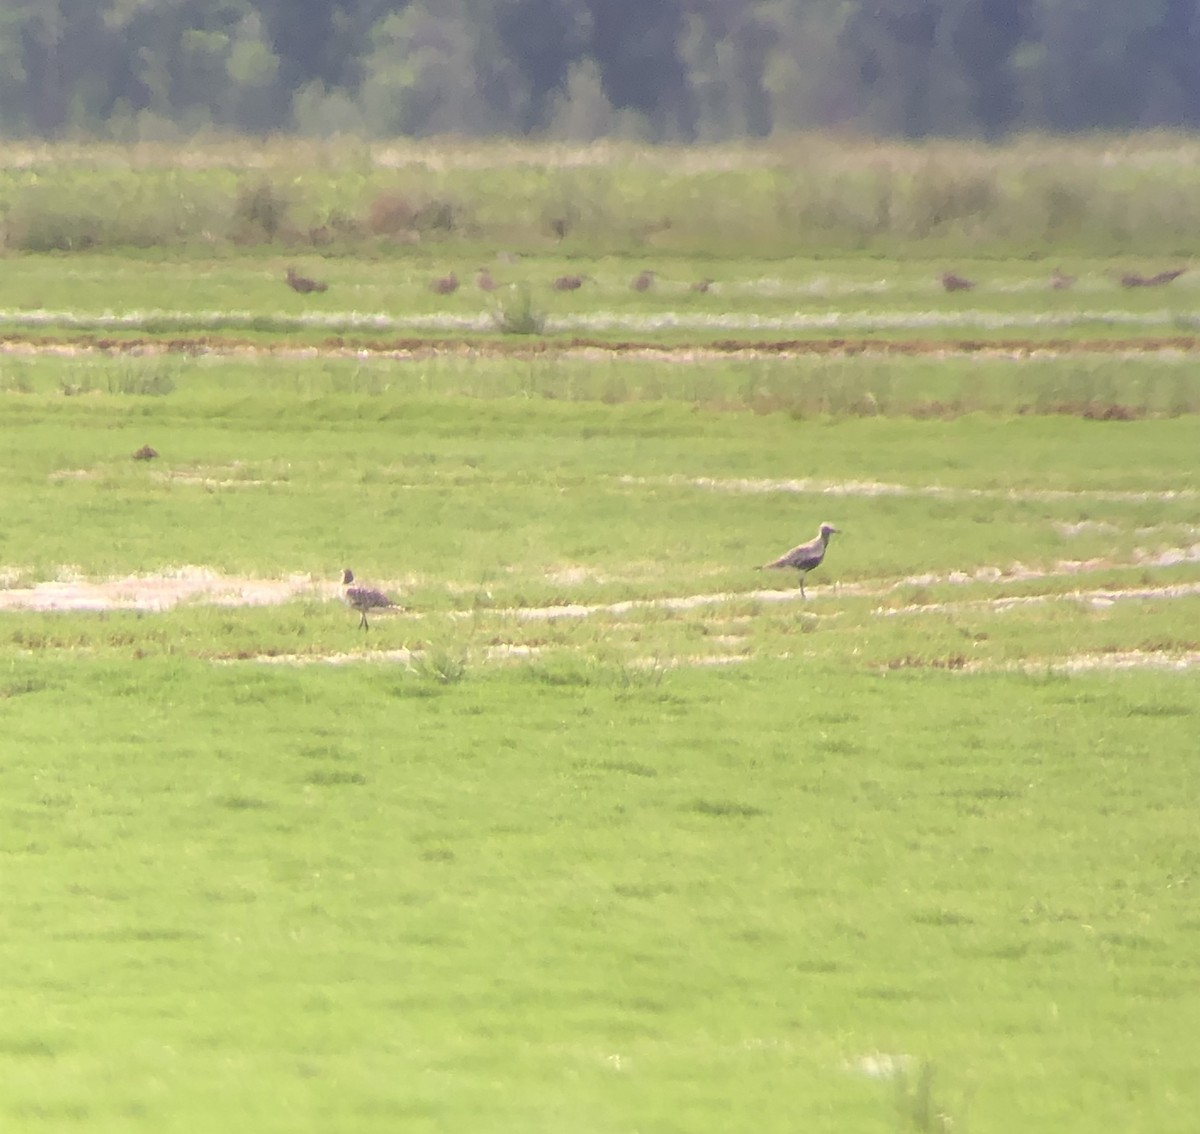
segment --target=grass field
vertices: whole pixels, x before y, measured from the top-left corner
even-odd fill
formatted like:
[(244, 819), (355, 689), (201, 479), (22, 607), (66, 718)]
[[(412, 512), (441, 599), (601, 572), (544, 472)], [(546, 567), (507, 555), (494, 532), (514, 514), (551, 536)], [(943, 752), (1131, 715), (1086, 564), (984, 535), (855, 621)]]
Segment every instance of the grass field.
[[(88, 257), (22, 256), (21, 269), (0, 279), (0, 335), (167, 340), (189, 335), (199, 349), (226, 341), (264, 345), (285, 334), (294, 346), (343, 345), (384, 351), (420, 336), (451, 337), (526, 349), (537, 336), (502, 333), (505, 313), (529, 309), (553, 341), (649, 342), (664, 345), (843, 339), (946, 343), (976, 340), (1063, 349), (1073, 337), (1096, 341), (1111, 348), (1135, 336), (1196, 341), (1200, 276), (1188, 272), (1168, 286), (1123, 288), (1118, 278), (1129, 270), (1151, 275), (1165, 266), (1186, 267), (1189, 260), (1124, 256), (1000, 261), (963, 257), (898, 261), (844, 257), (812, 260), (685, 256), (652, 250), (618, 258), (556, 252), (513, 258), (503, 245), (411, 249), (400, 258), (317, 257), (273, 249), (270, 254), (188, 259), (186, 272), (171, 258), (96, 253)], [(296, 295), (284, 284), (285, 268), (298, 263), (301, 270), (329, 285), (323, 293)], [(951, 266), (977, 282), (976, 290), (947, 295), (940, 277)], [(435, 295), (429, 284), (453, 272), (462, 284), (453, 295)], [(659, 273), (650, 291), (634, 292), (629, 284), (643, 268)], [(1048, 287), (1055, 266), (1075, 277), (1074, 287), (1060, 292)], [(579, 274), (587, 277), (579, 291), (555, 292), (555, 278)], [(474, 285), (478, 268), (486, 265), (499, 288), (488, 294)], [(711, 279), (709, 292), (695, 292), (692, 285)]]
[[(1195, 1073), (1200, 1007), (1196, 741), (1200, 704), (1200, 395), (1189, 276), (1165, 290), (1120, 289), (1108, 259), (1077, 257), (1072, 292), (1048, 293), (1040, 262), (962, 261), (984, 283), (964, 298), (941, 292), (940, 261), (668, 259), (652, 292), (628, 290), (640, 260), (541, 252), (514, 263), (552, 324), (545, 335), (499, 334), (478, 290), (433, 296), (427, 279), (454, 266), (467, 280), (482, 257), (418, 251), (411, 259), (299, 261), (331, 282), (324, 295), (296, 297), (282, 286), (283, 254), (169, 259), (144, 252), (10, 259), (0, 289), (0, 783), (6, 1010), (0, 1021), (0, 1126), (23, 1131), (549, 1131), (1188, 1134), (1200, 1101)], [(841, 529), (801, 600), (794, 579), (756, 570), (828, 520)], [(399, 602), (361, 629), (336, 586), (345, 565)], [(567, 268), (591, 273), (593, 285), (564, 297), (546, 284)], [(723, 269), (715, 295), (686, 287)], [(836, 341), (855, 311), (859, 344)]]

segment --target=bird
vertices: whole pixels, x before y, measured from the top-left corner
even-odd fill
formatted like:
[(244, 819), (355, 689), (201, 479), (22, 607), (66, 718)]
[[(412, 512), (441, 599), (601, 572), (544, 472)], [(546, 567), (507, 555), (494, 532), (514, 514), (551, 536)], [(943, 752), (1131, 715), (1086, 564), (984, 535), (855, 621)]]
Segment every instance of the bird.
[(953, 292), (965, 290), (972, 290), (975, 286), (975, 282), (951, 272), (947, 272), (942, 275), (942, 285), (947, 292)]
[(569, 276), (561, 276), (555, 279), (552, 285), (555, 291), (569, 291), (578, 290), (582, 285), (586, 277), (582, 275), (573, 275)]
[(1054, 290), (1066, 290), (1071, 288), (1075, 281), (1075, 277), (1066, 275), (1062, 272), (1061, 268), (1056, 268), (1051, 277), (1049, 287)]
[(639, 275), (632, 280), (631, 285), (632, 290), (639, 292), (644, 292), (650, 289), (654, 283), (656, 272), (652, 270), (643, 270)]
[(758, 569), (774, 569), (795, 568), (799, 573), (802, 598), (807, 598), (804, 585), (805, 575), (821, 564), (831, 535), (838, 533), (839, 529), (828, 523), (821, 523), (817, 537), (792, 549), (775, 561), (763, 565)]
[(714, 281), (710, 278), (705, 278), (692, 283), (690, 290), (699, 293), (708, 293)]
[(328, 286), (326, 282), (299, 275), (295, 271), (294, 267), (288, 267), (286, 271), (286, 283), (295, 291), (302, 294), (326, 291)]
[(1135, 272), (1128, 272), (1121, 275), (1120, 280), (1121, 285), (1126, 288), (1159, 286), (1171, 283), (1187, 270), (1182, 268), (1160, 272), (1150, 277), (1145, 277)]
[(372, 588), (354, 585), (355, 578), (352, 569), (346, 568), (343, 572), (342, 582), (345, 600), (352, 609), (359, 611), (361, 615), (360, 628), (369, 629), (367, 614), (368, 610), (393, 608), (396, 604), (383, 592)]
[(143, 461), (155, 459), (159, 457), (159, 453), (151, 446), (147, 444), (137, 450), (133, 455), (133, 459)]
[(1161, 272), (1145, 280), (1145, 286), (1158, 286), (1170, 283), (1183, 274), (1186, 269), (1176, 269)]
[(435, 279), (429, 285), (431, 290), (435, 293), (441, 295), (451, 294), (457, 290), (459, 286), (459, 281), (455, 273), (451, 272), (449, 275)]
[(497, 286), (496, 282), (492, 276), (488, 267), (481, 266), (476, 277), (476, 284), (479, 289), (488, 292), (494, 291)]

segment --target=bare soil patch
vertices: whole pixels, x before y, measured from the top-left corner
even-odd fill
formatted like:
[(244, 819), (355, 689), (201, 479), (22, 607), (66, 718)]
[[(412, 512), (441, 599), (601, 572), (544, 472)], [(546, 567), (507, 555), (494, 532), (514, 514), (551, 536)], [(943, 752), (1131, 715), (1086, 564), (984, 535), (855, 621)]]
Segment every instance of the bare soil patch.
[(259, 606), (280, 604), (302, 597), (339, 598), (338, 585), (317, 581), (305, 573), (278, 579), (226, 576), (205, 567), (185, 566), (162, 574), (135, 575), (103, 580), (68, 578), (40, 583), (27, 587), (8, 587), (0, 590), (0, 610), (73, 611), (139, 610), (149, 612), (168, 610), (182, 603), (193, 602), (226, 606)]
[[(285, 340), (268, 344), (237, 335), (211, 334), (165, 336), (94, 334), (49, 335), (13, 332), (0, 336), (0, 353), (28, 355), (43, 354), (70, 357), (81, 355), (267, 357), (289, 360), (372, 357), (417, 360), (447, 355), (528, 359), (540, 357), (629, 357), (661, 362), (690, 362), (739, 357), (799, 358), (805, 356), (878, 356), (945, 357), (965, 355), (1018, 359), (1094, 354), (1110, 356), (1170, 353), (1188, 355), (1200, 352), (1200, 336), (1145, 336), (1105, 339), (1063, 338), (1043, 339), (1015, 338), (961, 339), (824, 337), (773, 339), (744, 337), (665, 344), (646, 340), (564, 336), (532, 340), (444, 336), (352, 337), (335, 334), (318, 343), (299, 347)], [(1070, 406), (1060, 412), (1084, 412), (1112, 419), (1126, 419), (1129, 407)]]
[(961, 488), (939, 485), (916, 485), (860, 480), (835, 481), (816, 478), (727, 478), (670, 476), (659, 478), (621, 476), (620, 483), (683, 485), (709, 491), (753, 495), (773, 493), (848, 497), (922, 496), (949, 499), (974, 499), (981, 498), (1046, 501), (1078, 499), (1117, 502), (1165, 502), (1195, 499), (1200, 493), (1189, 488), (1156, 490), (994, 489)]

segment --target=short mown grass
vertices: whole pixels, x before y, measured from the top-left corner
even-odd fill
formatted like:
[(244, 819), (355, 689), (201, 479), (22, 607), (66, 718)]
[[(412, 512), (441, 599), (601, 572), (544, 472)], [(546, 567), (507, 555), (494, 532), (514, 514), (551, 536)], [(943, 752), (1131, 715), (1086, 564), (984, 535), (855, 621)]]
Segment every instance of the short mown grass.
[(555, 683), (524, 667), (478, 673), (451, 685), (389, 667), (328, 670), (217, 668), (192, 660), (28, 659), (10, 656), (2, 701), (6, 932), (0, 946), (8, 999), (0, 1040), (5, 1122), (18, 1129), (215, 1130), (248, 1122), (265, 1131), (392, 1128), (788, 1130), (896, 1130), (896, 1084), (870, 1075), (880, 1056), (937, 1066), (939, 1100), (984, 1134), (1015, 1129), (1187, 1131), (1194, 1111), (1193, 1027), (1198, 1006), (1189, 772), (1200, 699), (1190, 678), (850, 673), (819, 662), (756, 662), (732, 671), (675, 671), (652, 683), (613, 682), (586, 671)]

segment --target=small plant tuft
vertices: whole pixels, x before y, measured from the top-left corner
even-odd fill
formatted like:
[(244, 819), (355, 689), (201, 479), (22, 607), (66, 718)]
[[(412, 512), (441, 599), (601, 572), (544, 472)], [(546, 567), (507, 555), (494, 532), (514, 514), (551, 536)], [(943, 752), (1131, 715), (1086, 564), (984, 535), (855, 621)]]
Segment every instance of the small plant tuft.
[(424, 650), (414, 657), (410, 667), (421, 677), (432, 683), (445, 686), (457, 684), (465, 679), (468, 669), (465, 651), (442, 646), (433, 646)]
[(502, 301), (498, 309), (492, 315), (493, 321), (498, 330), (505, 334), (518, 335), (540, 335), (544, 332), (546, 321), (546, 314), (534, 306), (531, 287), (527, 282), (522, 282), (514, 288), (512, 298)]
[(169, 367), (158, 367), (148, 370), (140, 367), (128, 366), (120, 369), (107, 377), (107, 393), (136, 396), (165, 396), (171, 394), (176, 388), (173, 369)]

